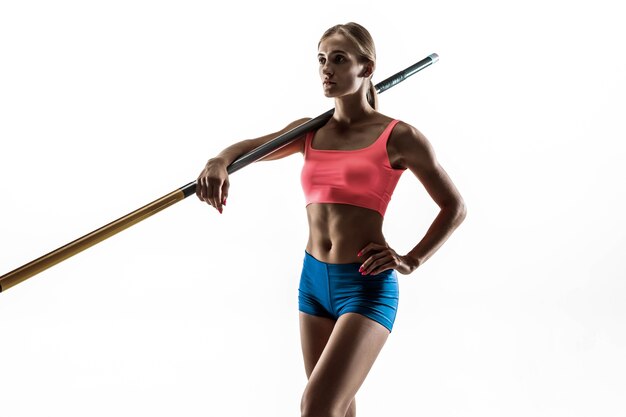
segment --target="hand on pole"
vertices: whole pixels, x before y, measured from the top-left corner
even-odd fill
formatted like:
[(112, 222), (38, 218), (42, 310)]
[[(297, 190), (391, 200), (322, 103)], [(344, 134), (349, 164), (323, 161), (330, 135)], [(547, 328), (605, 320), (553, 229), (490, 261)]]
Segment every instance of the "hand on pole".
[(214, 207), (221, 213), (226, 202), (229, 188), (229, 176), (226, 163), (221, 158), (212, 158), (207, 163), (197, 178), (196, 193), (198, 198)]

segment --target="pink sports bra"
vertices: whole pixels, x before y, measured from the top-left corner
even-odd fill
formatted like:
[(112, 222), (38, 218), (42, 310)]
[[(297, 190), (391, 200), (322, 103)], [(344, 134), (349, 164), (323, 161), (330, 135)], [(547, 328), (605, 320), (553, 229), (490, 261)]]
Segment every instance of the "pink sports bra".
[(315, 132), (308, 132), (305, 139), (304, 164), (301, 173), (301, 182), (305, 197), (307, 206), (312, 203), (337, 203), (353, 205), (378, 211), (383, 218), (392, 194), (401, 175), (406, 169), (395, 169), (391, 167), (386, 147), (388, 139), (392, 130), (399, 120), (392, 120), (374, 143), (364, 148), (353, 150), (320, 150), (312, 148), (311, 143)]

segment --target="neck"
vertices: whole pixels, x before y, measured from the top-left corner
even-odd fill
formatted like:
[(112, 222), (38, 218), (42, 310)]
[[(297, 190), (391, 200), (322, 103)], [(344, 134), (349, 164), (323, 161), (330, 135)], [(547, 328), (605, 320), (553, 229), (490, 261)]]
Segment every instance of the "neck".
[(335, 110), (332, 119), (341, 124), (351, 124), (360, 121), (369, 117), (376, 112), (367, 101), (365, 94), (357, 94), (350, 96), (346, 96), (335, 99)]

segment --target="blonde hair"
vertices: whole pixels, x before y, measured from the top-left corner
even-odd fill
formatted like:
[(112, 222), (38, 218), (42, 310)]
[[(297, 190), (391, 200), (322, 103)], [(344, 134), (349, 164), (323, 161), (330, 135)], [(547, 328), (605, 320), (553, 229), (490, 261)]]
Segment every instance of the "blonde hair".
[[(369, 61), (376, 63), (376, 53), (373, 39), (368, 31), (358, 23), (352, 22), (344, 24), (340, 24), (333, 26), (325, 31), (320, 40), (318, 45), (327, 38), (337, 33), (343, 35), (353, 43), (357, 50), (360, 58), (365, 62)], [(370, 77), (370, 85), (367, 94), (367, 100), (373, 109), (378, 110), (378, 95)]]

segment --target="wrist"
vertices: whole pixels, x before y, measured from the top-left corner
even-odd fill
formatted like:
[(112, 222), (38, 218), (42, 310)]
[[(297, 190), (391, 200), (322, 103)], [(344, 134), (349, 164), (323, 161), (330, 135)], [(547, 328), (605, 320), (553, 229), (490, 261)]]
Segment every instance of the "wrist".
[(217, 156), (209, 159), (206, 164), (207, 166), (211, 164), (218, 164), (222, 165), (227, 166), (227, 161), (222, 157)]
[(411, 272), (415, 271), (422, 263), (421, 259), (417, 256), (409, 253), (404, 256), (405, 261), (407, 264)]

